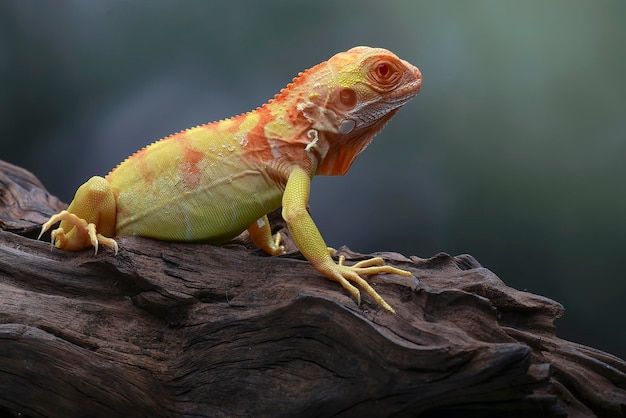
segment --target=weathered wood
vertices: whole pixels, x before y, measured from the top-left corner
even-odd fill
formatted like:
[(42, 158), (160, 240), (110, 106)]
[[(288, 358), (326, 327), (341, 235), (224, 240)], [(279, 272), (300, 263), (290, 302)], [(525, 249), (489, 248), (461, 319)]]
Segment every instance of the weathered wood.
[[(443, 254), (427, 259), (382, 253), (389, 263), (413, 271), (421, 283), (415, 288), (386, 276), (370, 278), (377, 290), (397, 311), (396, 316), (381, 309), (366, 295), (360, 308), (338, 284), (321, 277), (296, 251), (280, 257), (266, 257), (248, 245), (245, 236), (222, 248), (200, 244), (168, 243), (134, 237), (121, 237), (118, 257), (105, 249), (95, 256), (91, 250), (74, 253), (50, 249), (49, 243), (32, 239), (40, 222), (63, 206), (28, 172), (0, 162), (0, 276), (0, 410), (32, 417), (105, 416), (417, 416), (432, 417), (455, 416), (623, 416), (626, 412), (626, 362), (611, 355), (555, 337), (554, 320), (563, 315), (563, 307), (551, 300), (507, 287), (500, 279), (468, 255), (453, 257)], [(343, 253), (352, 261), (365, 257), (343, 248)]]

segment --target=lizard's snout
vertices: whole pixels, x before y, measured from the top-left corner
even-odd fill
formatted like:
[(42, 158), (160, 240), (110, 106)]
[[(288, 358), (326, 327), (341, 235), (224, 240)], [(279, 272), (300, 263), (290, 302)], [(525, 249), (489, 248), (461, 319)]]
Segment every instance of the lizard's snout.
[(407, 66), (409, 66), (413, 72), (414, 75), (416, 79), (417, 89), (418, 91), (421, 87), (422, 81), (422, 75), (420, 70), (416, 67), (408, 63), (407, 62)]
[(412, 72), (413, 77), (414, 75), (415, 80), (406, 80), (411, 89), (416, 94), (420, 90), (422, 83), (422, 75), (420, 70), (415, 66), (405, 60), (401, 60), (403, 64), (404, 64), (406, 68), (405, 73), (405, 78)]
[(422, 75), (420, 71), (417, 67), (413, 66), (412, 71), (413, 69), (414, 74), (417, 79), (418, 82), (421, 86), (422, 79)]

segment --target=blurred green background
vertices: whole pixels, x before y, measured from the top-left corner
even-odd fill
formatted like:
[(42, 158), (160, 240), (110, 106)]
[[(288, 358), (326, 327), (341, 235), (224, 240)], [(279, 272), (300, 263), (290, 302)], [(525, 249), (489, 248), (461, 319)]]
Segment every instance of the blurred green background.
[(384, 46), (420, 68), (424, 77), (422, 92), (406, 106), (362, 154), (346, 177), (319, 177), (314, 180), (311, 202), (313, 216), (330, 246), (346, 244), (358, 251), (394, 250), (427, 258), (439, 252), (470, 253), (511, 286), (554, 298), (566, 307), (566, 317), (557, 322), (558, 335), (626, 357), (626, 280), (622, 271), (626, 241), (626, 1), (529, 0), (525, 1), (267, 1), (263, 2), (159, 1), (13, 1), (0, 2), (0, 158), (32, 170), (52, 192), (69, 203), (76, 188), (93, 174), (103, 175), (129, 154), (148, 143), (180, 129), (251, 110), (273, 96), (300, 71), (355, 45)]

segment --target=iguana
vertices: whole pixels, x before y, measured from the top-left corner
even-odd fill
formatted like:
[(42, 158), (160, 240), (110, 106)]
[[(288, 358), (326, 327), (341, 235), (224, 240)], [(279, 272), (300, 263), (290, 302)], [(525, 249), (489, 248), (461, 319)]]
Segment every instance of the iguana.
[(306, 259), (323, 275), (338, 282), (360, 303), (360, 292), (351, 282), (357, 284), (387, 310), (394, 311), (361, 276), (382, 273), (412, 276), (409, 272), (386, 265), (381, 258), (372, 258), (348, 267), (341, 256), (337, 264), (332, 258), (333, 250), (328, 248), (307, 210), (311, 178), (315, 175), (344, 175), (358, 155), (401, 107), (418, 93), (422, 82), (420, 70), (385, 49), (361, 46), (340, 53), (302, 73), (264, 105), (245, 114), (187, 129), (157, 141), (133, 154), (104, 177), (94, 176), (78, 189), (68, 209), (52, 216), (42, 227), (40, 236), (60, 220), (60, 227), (52, 231), (52, 243), (62, 249), (76, 251), (93, 246), (97, 252), (99, 244), (110, 247), (117, 255), (118, 245), (112, 237), (134, 235), (169, 241), (200, 241), (219, 245), (247, 230), (254, 244), (272, 256), (284, 253), (279, 233), (273, 238), (266, 214), (282, 206), (282, 214), (296, 245)]

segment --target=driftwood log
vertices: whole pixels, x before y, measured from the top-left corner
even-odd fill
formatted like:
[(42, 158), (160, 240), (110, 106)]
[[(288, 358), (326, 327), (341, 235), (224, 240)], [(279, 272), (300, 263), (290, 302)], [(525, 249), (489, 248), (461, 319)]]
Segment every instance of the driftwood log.
[[(366, 295), (359, 307), (339, 285), (322, 277), (295, 251), (281, 257), (266, 257), (251, 247), (244, 236), (225, 246), (161, 242), (133, 237), (119, 238), (120, 252), (116, 257), (107, 249), (74, 253), (50, 249), (49, 243), (34, 239), (43, 220), (66, 205), (49, 195), (39, 181), (26, 170), (0, 162), (0, 417), (145, 416), (149, 417), (306, 416), (508, 417), (622, 416), (626, 414), (626, 362), (607, 353), (556, 338), (554, 321), (565, 313), (560, 303), (510, 288), (468, 254), (455, 257), (441, 254), (429, 259), (380, 253), (392, 265), (411, 270), (421, 282), (414, 288), (383, 275), (369, 279), (384, 298), (397, 310), (396, 315), (385, 312)], [(364, 258), (344, 248), (342, 252), (352, 261)]]

